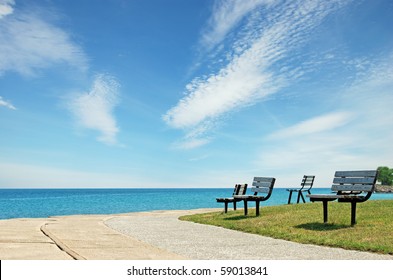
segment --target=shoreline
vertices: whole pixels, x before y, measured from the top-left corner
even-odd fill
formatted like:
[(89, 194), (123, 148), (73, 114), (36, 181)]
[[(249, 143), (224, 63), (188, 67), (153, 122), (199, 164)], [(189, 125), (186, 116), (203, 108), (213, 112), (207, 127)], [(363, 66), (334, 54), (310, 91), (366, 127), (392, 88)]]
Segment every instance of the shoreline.
[[(171, 190), (168, 197), (168, 190), (162, 191), (153, 191), (146, 189), (141, 189), (136, 192), (133, 190), (90, 190), (52, 190), (38, 191), (36, 190), (24, 191), (19, 190), (2, 193), (1, 190), (0, 220), (15, 218), (45, 218), (55, 216), (63, 216), (85, 214), (102, 214), (111, 215), (122, 213), (158, 210), (167, 210), (209, 208), (220, 208), (216, 201), (215, 197), (226, 197), (232, 194), (232, 190), (204, 189), (193, 190), (192, 192), (184, 191)], [(266, 206), (275, 205), (283, 205), (287, 203), (288, 197), (288, 192), (284, 189), (276, 189), (273, 193), (271, 198), (267, 202)], [(375, 193), (370, 199), (393, 199), (393, 193)], [(320, 189), (315, 189), (315, 193), (329, 193), (328, 189), (322, 188)]]
[(32, 220), (36, 219), (40, 220), (45, 219), (49, 219), (78, 217), (82, 217), (105, 216), (127, 216), (140, 213), (141, 214), (145, 214), (159, 212), (185, 212), (189, 211), (194, 212), (194, 211), (198, 212), (202, 210), (211, 211), (221, 211), (223, 207), (219, 207), (215, 208), (204, 208), (182, 209), (163, 209), (144, 211), (127, 212), (121, 213), (86, 213), (67, 214), (63, 215), (52, 215), (44, 217), (26, 217), (4, 218), (0, 218), (0, 222), (4, 221), (17, 220), (27, 220), (32, 219)]

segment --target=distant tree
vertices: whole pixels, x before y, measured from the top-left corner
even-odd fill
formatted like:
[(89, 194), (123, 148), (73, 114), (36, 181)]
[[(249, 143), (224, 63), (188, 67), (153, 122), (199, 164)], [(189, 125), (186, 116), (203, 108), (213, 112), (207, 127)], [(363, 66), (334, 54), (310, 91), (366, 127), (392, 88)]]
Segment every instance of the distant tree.
[(393, 185), (393, 169), (390, 168), (385, 166), (381, 166), (376, 169), (379, 171), (378, 178), (379, 182), (380, 181), (382, 185)]

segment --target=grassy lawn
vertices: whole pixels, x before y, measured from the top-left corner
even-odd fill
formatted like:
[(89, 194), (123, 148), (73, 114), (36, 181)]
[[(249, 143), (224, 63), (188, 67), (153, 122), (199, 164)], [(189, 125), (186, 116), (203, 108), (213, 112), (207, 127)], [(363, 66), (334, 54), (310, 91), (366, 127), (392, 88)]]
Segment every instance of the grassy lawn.
[(230, 211), (226, 214), (219, 212), (185, 216), (179, 219), (193, 222), (218, 226), (250, 233), (309, 244), (313, 244), (387, 254), (393, 254), (393, 200), (379, 200), (377, 201), (369, 201), (357, 204), (357, 224), (353, 227), (350, 226), (350, 203), (342, 203), (330, 202), (328, 214), (329, 224), (323, 224), (323, 216), (322, 203), (311, 203), (303, 204), (262, 207), (260, 216), (255, 218), (255, 209), (249, 209), (249, 214), (246, 218), (243, 213), (243, 209), (236, 211)]

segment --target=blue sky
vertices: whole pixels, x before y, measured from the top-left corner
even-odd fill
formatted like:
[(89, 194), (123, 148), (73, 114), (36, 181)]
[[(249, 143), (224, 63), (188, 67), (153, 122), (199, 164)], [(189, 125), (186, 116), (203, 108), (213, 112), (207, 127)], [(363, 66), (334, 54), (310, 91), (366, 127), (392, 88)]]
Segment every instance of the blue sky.
[(41, 187), (45, 188), (108, 187), (231, 187), (236, 183), (250, 183), (254, 176), (277, 177), (277, 187), (297, 186), (304, 174), (315, 174), (317, 187), (329, 187), (335, 170), (374, 169), (382, 165), (393, 166), (393, 15), (393, 2), (389, 0), (358, 1), (342, 0), (303, 0), (299, 1), (261, 0), (186, 0), (128, 0), (98, 1), (36, 0), (32, 1), (0, 0), (0, 188)]

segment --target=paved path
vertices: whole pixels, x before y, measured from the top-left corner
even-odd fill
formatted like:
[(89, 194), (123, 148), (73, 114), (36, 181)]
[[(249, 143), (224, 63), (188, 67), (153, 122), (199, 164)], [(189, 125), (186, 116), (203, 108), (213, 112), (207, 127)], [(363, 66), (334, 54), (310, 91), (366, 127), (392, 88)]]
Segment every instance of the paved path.
[(33, 259), (42, 260), (70, 260), (73, 258), (63, 251), (59, 249), (55, 242), (44, 234), (41, 230), (41, 227), (47, 223), (55, 221), (55, 219), (13, 219), (9, 220), (0, 220), (0, 260), (29, 260)]
[(282, 260), (307, 260), (311, 259), (320, 260), (339, 260), (348, 259), (352, 260), (375, 259), (393, 259), (393, 256), (376, 254), (333, 248), (302, 244), (255, 235), (213, 226), (197, 224), (178, 220), (178, 217), (186, 214), (185, 211), (157, 211), (148, 213), (136, 213), (121, 217), (115, 217), (106, 221), (106, 225), (116, 230), (150, 244), (163, 249), (191, 259), (205, 260), (210, 259), (221, 260), (247, 259)]
[(54, 217), (47, 219), (22, 219), (0, 220), (0, 260), (68, 260), (77, 259), (82, 260), (86, 259), (91, 260), (143, 260), (158, 259), (163, 260), (184, 259), (184, 257), (161, 249), (131, 237), (122, 234), (107, 227), (104, 223), (105, 220), (114, 216), (96, 215), (86, 215), (81, 216), (72, 216)]
[(20, 219), (0, 220), (0, 259), (5, 260), (9, 259), (26, 260), (32, 259), (39, 260), (66, 260), (79, 259), (102, 260), (150, 260), (199, 259), (203, 260), (212, 259), (332, 259), (393, 259), (393, 256), (374, 254), (308, 245), (304, 245), (225, 229), (216, 227), (180, 221), (178, 216), (212, 210), (206, 209), (199, 210), (161, 211), (115, 215), (88, 215), (53, 217), (45, 219)]

